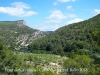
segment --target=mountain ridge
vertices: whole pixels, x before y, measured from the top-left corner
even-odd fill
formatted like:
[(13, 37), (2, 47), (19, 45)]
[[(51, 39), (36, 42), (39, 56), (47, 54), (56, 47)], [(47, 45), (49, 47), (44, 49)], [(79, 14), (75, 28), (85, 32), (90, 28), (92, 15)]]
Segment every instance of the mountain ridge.
[(19, 50), (21, 47), (28, 46), (29, 42), (30, 44), (32, 40), (35, 40), (40, 38), (46, 35), (46, 33), (32, 28), (28, 27), (25, 21), (23, 20), (18, 20), (16, 21), (0, 21), (0, 39), (2, 39), (8, 46), (9, 47), (13, 49)]

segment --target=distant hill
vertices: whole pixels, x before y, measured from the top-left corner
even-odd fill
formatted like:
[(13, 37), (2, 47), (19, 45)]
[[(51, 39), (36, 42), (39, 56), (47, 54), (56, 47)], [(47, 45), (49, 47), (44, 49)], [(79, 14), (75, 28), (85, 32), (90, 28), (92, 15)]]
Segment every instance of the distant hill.
[(50, 34), (54, 32), (52, 31), (43, 31), (46, 32), (48, 34)]
[(34, 29), (33, 29), (27, 26), (25, 21), (23, 20), (19, 20), (17, 21), (0, 21), (0, 39), (1, 39), (7, 44), (9, 48), (18, 50), (22, 47), (28, 46), (30, 42), (31, 44), (32, 41), (45, 36), (46, 34), (47, 33)]
[(46, 36), (38, 40), (33, 41), (29, 46), (29, 50), (31, 51), (40, 50), (51, 51), (55, 54), (60, 54), (62, 52), (68, 52), (75, 51), (77, 49), (81, 49), (88, 50), (90, 51), (95, 50), (95, 51), (100, 49), (100, 47), (98, 47), (95, 41), (93, 41), (92, 37), (92, 33), (95, 29), (100, 28), (100, 14), (96, 16), (87, 20), (77, 23), (75, 23), (68, 25), (65, 26), (60, 28), (54, 32), (49, 35)]

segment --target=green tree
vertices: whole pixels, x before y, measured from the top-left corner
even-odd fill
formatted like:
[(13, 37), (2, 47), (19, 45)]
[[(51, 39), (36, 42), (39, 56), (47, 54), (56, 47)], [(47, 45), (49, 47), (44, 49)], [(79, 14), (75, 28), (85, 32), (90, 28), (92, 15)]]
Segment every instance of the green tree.
[(52, 45), (51, 43), (46, 46), (46, 51), (52, 51), (54, 47), (53, 44)]
[(58, 45), (58, 46), (53, 49), (52, 52), (53, 54), (60, 55), (64, 55), (64, 52), (62, 47)]
[(4, 43), (3, 44), (2, 40), (0, 40), (0, 50), (2, 50), (6, 49), (6, 47)]
[[(64, 65), (63, 65), (65, 69), (68, 69), (67, 74), (71, 75), (75, 75), (73, 74), (78, 75), (85, 74), (86, 75), (90, 73), (91, 72), (92, 73), (91, 69), (92, 71), (92, 69), (97, 72), (99, 71), (96, 71), (96, 67), (93, 67), (94, 63), (93, 65), (93, 59), (92, 59), (89, 57), (85, 55), (74, 55), (73, 58), (66, 59), (64, 62)], [(97, 69), (98, 69), (98, 68), (97, 67)], [(94, 73), (94, 75), (95, 75), (95, 74)]]
[(98, 29), (96, 29), (92, 32), (93, 38), (100, 46), (100, 28)]
[[(15, 74), (13, 75), (18, 75), (18, 72), (15, 72), (14, 69), (19, 68), (20, 68), (22, 63), (20, 59), (20, 58), (17, 57), (17, 55), (15, 55), (12, 51), (7, 49), (5, 45), (0, 41), (0, 48), (1, 46), (0, 55), (0, 73), (4, 74), (7, 73), (8, 75)], [(13, 71), (12, 72), (8, 71), (5, 70), (7, 69), (12, 69)]]

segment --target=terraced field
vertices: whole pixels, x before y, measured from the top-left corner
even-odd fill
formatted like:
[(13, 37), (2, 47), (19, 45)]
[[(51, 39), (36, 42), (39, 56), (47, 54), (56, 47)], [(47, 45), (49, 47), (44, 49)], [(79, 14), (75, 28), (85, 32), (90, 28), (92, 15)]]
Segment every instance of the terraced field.
[(54, 71), (58, 73), (62, 71), (60, 70), (63, 69), (63, 62), (66, 58), (67, 60), (67, 57), (62, 57), (58, 55), (48, 54), (39, 54), (25, 53), (21, 52), (19, 53), (19, 52), (14, 54), (18, 55), (16, 56), (22, 59), (21, 60), (24, 62), (22, 63), (28, 66), (28, 68), (33, 69), (35, 68), (33, 67), (37, 68), (35, 67), (40, 67), (44, 70), (42, 71)]

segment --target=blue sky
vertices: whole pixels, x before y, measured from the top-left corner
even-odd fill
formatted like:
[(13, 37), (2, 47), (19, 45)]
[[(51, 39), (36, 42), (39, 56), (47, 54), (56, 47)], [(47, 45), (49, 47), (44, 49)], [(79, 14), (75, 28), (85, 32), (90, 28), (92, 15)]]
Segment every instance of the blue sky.
[(25, 20), (27, 24), (29, 27), (43, 31), (53, 31), (59, 28), (60, 27), (73, 23), (85, 20), (90, 18), (100, 13), (100, 0), (1, 0), (0, 3), (0, 21), (10, 21), (21, 20)]

